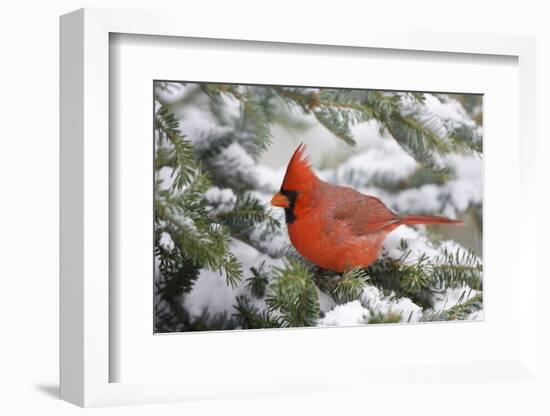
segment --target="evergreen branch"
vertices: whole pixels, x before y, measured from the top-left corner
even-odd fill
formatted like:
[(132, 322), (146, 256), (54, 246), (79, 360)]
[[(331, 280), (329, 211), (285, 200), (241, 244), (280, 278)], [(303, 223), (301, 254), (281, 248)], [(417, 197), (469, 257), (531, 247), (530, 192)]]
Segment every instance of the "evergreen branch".
[(246, 279), (247, 287), (250, 291), (253, 296), (259, 299), (265, 297), (267, 287), (269, 282), (269, 275), (265, 269), (265, 261), (262, 261), (258, 267), (251, 267), (250, 270), (252, 273), (252, 277)]
[(332, 292), (334, 298), (337, 303), (346, 303), (360, 298), (363, 290), (368, 280), (368, 277), (364, 269), (360, 268), (355, 268), (349, 270), (342, 274), (342, 277), (335, 282), (335, 286)]
[(156, 150), (155, 159), (154, 164), (155, 162), (155, 170), (157, 171), (164, 167), (176, 168), (176, 162), (174, 153), (172, 148), (163, 147), (157, 146)]
[(250, 228), (260, 224), (266, 224), (269, 231), (273, 231), (281, 227), (280, 221), (273, 217), (270, 210), (257, 198), (250, 194), (246, 194), (237, 198), (234, 208), (231, 211), (219, 213), (215, 217), (232, 229), (233, 232), (240, 233)]
[(380, 311), (376, 311), (369, 308), (370, 316), (368, 320), (368, 324), (380, 324), (397, 323), (401, 322), (402, 317), (399, 313), (391, 311), (384, 313)]
[(233, 96), (235, 98), (240, 98), (240, 94), (238, 93), (235, 85), (227, 84), (205, 83), (201, 83), (197, 85), (199, 85), (202, 92), (208, 96), (212, 100), (219, 103), (221, 96), (225, 94)]
[(476, 129), (468, 126), (460, 126), (450, 132), (448, 137), (454, 144), (455, 151), (465, 154), (471, 154), (475, 152), (480, 153), (483, 151), (482, 141), (477, 132)]
[(162, 246), (157, 240), (155, 244), (155, 254), (159, 261), (159, 269), (164, 279), (160, 285), (158, 292), (163, 297), (173, 299), (191, 291), (194, 283), (198, 277), (198, 268), (193, 264), (192, 260), (183, 253), (177, 245), (171, 249)]
[(202, 165), (209, 174), (214, 185), (220, 188), (230, 188), (237, 194), (241, 194), (256, 187), (256, 178), (254, 175), (254, 162), (253, 157), (238, 140), (236, 134), (232, 133), (215, 138), (215, 143), (211, 143), (208, 149), (201, 151), (199, 155)]
[(176, 176), (173, 185), (175, 190), (180, 190), (190, 182), (197, 169), (194, 159), (194, 154), (192, 145), (189, 141), (185, 140), (181, 137), (175, 137), (173, 141), (175, 156), (178, 169), (173, 172)]
[(270, 121), (262, 106), (259, 105), (250, 99), (248, 99), (243, 102), (243, 114), (249, 117), (254, 125), (255, 135), (254, 147), (253, 148), (255, 152), (254, 155), (257, 158), (259, 154), (268, 149), (271, 143), (272, 135), (270, 129)]
[(341, 178), (352, 186), (360, 187), (368, 183), (368, 187), (376, 187), (392, 193), (396, 193), (402, 191), (413, 188), (419, 188), (426, 184), (443, 185), (446, 183), (445, 179), (437, 175), (431, 170), (420, 164), (417, 169), (411, 174), (408, 177), (396, 179), (386, 174), (378, 173), (374, 173), (369, 176), (368, 179), (364, 179), (363, 176), (354, 177), (354, 170), (345, 173), (347, 174)]
[(221, 266), (223, 268), (226, 278), (226, 282), (228, 286), (235, 288), (242, 277), (242, 266), (240, 262), (234, 254), (227, 247), (223, 263)]
[[(189, 326), (189, 316), (187, 312), (183, 307), (182, 300), (184, 295), (190, 292), (199, 275), (199, 270), (187, 256), (176, 246), (170, 249), (162, 246), (157, 236), (155, 244), (155, 256), (158, 262), (160, 273), (155, 276), (155, 332), (170, 332), (176, 330), (187, 330)], [(156, 235), (160, 235), (161, 231), (157, 230)]]
[(380, 122), (383, 122), (392, 116), (393, 114), (401, 112), (401, 100), (398, 94), (394, 93), (376, 91), (372, 90), (365, 90), (360, 93), (358, 98), (364, 106), (368, 106), (372, 108), (372, 110), (376, 117)]
[(333, 298), (337, 304), (344, 304), (361, 298), (362, 292), (369, 278), (365, 270), (361, 268), (353, 268), (341, 274), (322, 269), (318, 269), (313, 272), (313, 278), (315, 283), (319, 289)]
[(194, 176), (187, 186), (181, 193), (177, 194), (167, 191), (158, 191), (158, 200), (163, 201), (172, 206), (174, 210), (181, 210), (183, 215), (187, 211), (191, 212), (191, 214), (196, 213), (197, 218), (201, 217), (206, 214), (206, 213), (203, 201), (203, 195), (211, 186), (211, 182), (208, 174), (204, 173), (197, 169)]
[(249, 298), (245, 295), (240, 295), (235, 298), (237, 304), (233, 306), (237, 312), (234, 316), (238, 318), (241, 322), (243, 329), (252, 329), (275, 328), (283, 327), (283, 324), (279, 318), (274, 316), (270, 310), (266, 310), (260, 311), (259, 308), (251, 304)]
[(168, 139), (172, 145), (172, 151), (165, 150), (156, 153), (156, 159), (162, 158), (160, 164), (170, 161), (176, 165), (174, 172), (176, 176), (174, 183), (175, 189), (179, 190), (190, 182), (195, 174), (197, 169), (193, 147), (191, 143), (181, 135), (179, 128), (179, 122), (175, 116), (165, 106), (161, 106), (155, 117), (155, 127), (159, 133), (159, 137), (164, 137)]
[(231, 235), (228, 228), (224, 225), (209, 222), (203, 206), (196, 200), (197, 196), (191, 197), (197, 190), (191, 186), (185, 190), (181, 196), (175, 197), (161, 193), (156, 200), (156, 220), (163, 223), (166, 230), (175, 242), (192, 260), (196, 267), (205, 267), (211, 270), (224, 271), (227, 283), (233, 287), (242, 276), (242, 268), (239, 261), (231, 252), (229, 247)]
[[(477, 137), (474, 130), (463, 127), (455, 129), (450, 135), (443, 137), (438, 134), (434, 124), (438, 125), (439, 120), (434, 117), (425, 117), (421, 121), (412, 116), (404, 116), (401, 110), (401, 95), (394, 93), (383, 93), (378, 91), (364, 90), (349, 90), (321, 89), (315, 92), (297, 88), (285, 88), (275, 87), (274, 90), (284, 99), (299, 107), (306, 113), (313, 113), (318, 122), (339, 138), (349, 145), (355, 145), (355, 141), (350, 128), (356, 124), (376, 120), (382, 128), (387, 130), (400, 145), (420, 163), (428, 168), (438, 177), (446, 177), (448, 172), (437, 159), (436, 155), (443, 155), (454, 152), (467, 154), (480, 149), (480, 140), (475, 141)], [(423, 105), (425, 100), (424, 94), (419, 93), (411, 93), (407, 95), (419, 105)]]
[(237, 324), (235, 321), (234, 317), (228, 317), (226, 312), (220, 312), (212, 314), (209, 310), (205, 308), (200, 316), (194, 318), (187, 331), (202, 331), (225, 330), (234, 329)]
[(279, 313), (281, 318), (282, 326), (295, 327), (312, 326), (316, 324), (320, 314), (320, 309), (316, 287), (309, 271), (298, 262), (292, 259), (287, 259), (287, 263), (285, 268), (274, 268), (275, 278), (274, 282), (270, 287), (271, 293), (265, 298), (270, 311)]
[(337, 111), (333, 109), (327, 108), (313, 112), (314, 115), (318, 122), (337, 137), (343, 140), (347, 145), (354, 146), (356, 142), (352, 135), (350, 128), (349, 129), (350, 119), (343, 115), (345, 113)]
[(482, 291), (482, 276), (483, 266), (481, 260), (471, 251), (458, 250), (454, 253), (444, 248), (443, 255), (434, 258), (431, 273), (431, 283), (438, 288), (454, 288), (461, 287), (466, 285), (475, 290)]
[(156, 90), (157, 89), (161, 91), (170, 92), (170, 93), (177, 89), (177, 86), (184, 86), (187, 84), (184, 82), (173, 82), (159, 81), (155, 81), (154, 85)]
[(414, 92), (406, 92), (408, 93), (404, 93), (408, 96), (417, 104), (423, 105), (424, 104), (426, 99), (424, 93)]
[(262, 152), (268, 149), (271, 143), (272, 135), (270, 128), (271, 121), (264, 107), (261, 103), (256, 102), (256, 95), (252, 94), (239, 92), (236, 86), (224, 84), (205, 84), (203, 87), (204, 92), (214, 101), (219, 102), (221, 95), (225, 94), (229, 95), (240, 102), (242, 113), (241, 120), (243, 132), (247, 130), (247, 126), (251, 124), (254, 135), (254, 141), (252, 145), (247, 145), (243, 143), (256, 160)]
[[(262, 253), (266, 254), (273, 259), (285, 257), (290, 250), (288, 245), (283, 245), (280, 249), (270, 250), (266, 249), (266, 246), (262, 244), (262, 242), (257, 239), (253, 239), (249, 236), (254, 229), (250, 229), (243, 232), (232, 231), (232, 238), (236, 240), (240, 241), (252, 247), (258, 251)], [(266, 234), (270, 234), (270, 232), (266, 230)]]
[[(420, 321), (439, 321), (460, 320), (464, 320), (470, 315), (483, 309), (483, 295), (480, 293), (465, 301), (458, 300), (460, 301), (456, 304), (448, 309), (437, 312), (431, 311), (426, 311)], [(464, 297), (465, 293), (463, 293), (462, 298)]]
[(428, 256), (422, 255), (415, 264), (411, 265), (400, 264), (400, 270), (402, 273), (400, 280), (400, 289), (406, 293), (414, 293), (430, 288), (430, 281), (429, 268), (430, 266)]
[(483, 270), (482, 263), (473, 252), (461, 250), (451, 252), (445, 249), (441, 255), (431, 258), (423, 255), (413, 263), (406, 261), (411, 253), (404, 244), (402, 256), (398, 259), (383, 257), (378, 260), (366, 270), (370, 282), (388, 294), (393, 292), (398, 297), (409, 297), (416, 303), (425, 307), (432, 307), (433, 294), (448, 288), (456, 288), (466, 286), (478, 291), (482, 290), (482, 274)]
[(389, 119), (385, 121), (384, 126), (405, 151), (415, 158), (414, 159), (434, 172), (437, 176), (444, 177), (448, 176), (448, 170), (435, 158), (434, 154), (442, 155), (447, 154), (451, 151), (450, 145), (422, 123), (410, 117), (406, 117), (398, 113), (394, 113)]
[(351, 127), (357, 124), (364, 123), (373, 120), (382, 120), (385, 116), (385, 112), (390, 111), (391, 106), (385, 102), (382, 106), (378, 100), (379, 109), (365, 98), (371, 96), (370, 92), (353, 90), (352, 91), (322, 90), (319, 96), (319, 102), (316, 110), (314, 114), (318, 121), (334, 134), (350, 145), (355, 145), (355, 140), (352, 136)]
[(315, 91), (308, 90), (301, 88), (285, 88), (274, 86), (270, 88), (277, 94), (276, 95), (282, 99), (285, 103), (294, 105), (301, 109), (304, 113), (308, 114), (319, 105), (319, 94)]

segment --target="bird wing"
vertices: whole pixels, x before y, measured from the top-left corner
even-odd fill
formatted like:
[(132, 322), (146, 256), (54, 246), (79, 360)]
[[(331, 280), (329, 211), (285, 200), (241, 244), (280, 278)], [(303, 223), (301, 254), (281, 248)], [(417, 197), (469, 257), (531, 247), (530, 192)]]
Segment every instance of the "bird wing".
[(378, 198), (364, 195), (350, 188), (347, 188), (345, 194), (340, 198), (333, 211), (332, 215), (335, 220), (345, 221), (353, 235), (363, 235), (369, 233), (373, 233), (382, 229), (399, 221), (398, 215), (386, 207), (384, 203)]

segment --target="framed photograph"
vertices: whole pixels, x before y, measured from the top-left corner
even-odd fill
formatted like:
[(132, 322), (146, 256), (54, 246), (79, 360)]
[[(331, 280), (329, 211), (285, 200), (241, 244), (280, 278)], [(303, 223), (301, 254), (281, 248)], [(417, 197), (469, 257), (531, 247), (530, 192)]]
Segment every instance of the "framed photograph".
[(256, 85), (154, 80), (154, 250), (155, 264), (154, 333), (221, 330), (337, 326), (483, 319), (482, 226), (483, 100), (482, 94), (452, 94), (324, 87)]
[[(296, 29), (282, 33), (274, 26), (250, 27), (247, 36), (233, 35), (228, 25), (209, 29), (194, 21), (182, 29), (178, 16), (169, 14), (86, 9), (61, 17), (61, 398), (82, 406), (90, 406), (373, 389), (399, 378), (401, 387), (427, 383), (535, 380), (536, 323), (530, 318), (537, 311), (532, 292), (538, 278), (524, 242), (535, 241), (534, 217), (525, 214), (536, 203), (529, 181), (534, 165), (534, 39), (511, 36), (383, 31), (344, 32), (327, 39), (321, 30), (305, 35)], [(506, 228), (507, 238), (502, 238), (502, 218), (519, 218), (520, 226)]]

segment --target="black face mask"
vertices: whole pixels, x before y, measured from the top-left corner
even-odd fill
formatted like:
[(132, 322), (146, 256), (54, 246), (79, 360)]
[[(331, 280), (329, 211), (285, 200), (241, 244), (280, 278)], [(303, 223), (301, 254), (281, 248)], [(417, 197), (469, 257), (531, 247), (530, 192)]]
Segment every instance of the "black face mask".
[(286, 224), (290, 224), (294, 222), (296, 218), (294, 212), (295, 205), (298, 194), (298, 192), (296, 191), (291, 191), (280, 188), (280, 193), (284, 195), (289, 201), (289, 207), (285, 209), (285, 214)]

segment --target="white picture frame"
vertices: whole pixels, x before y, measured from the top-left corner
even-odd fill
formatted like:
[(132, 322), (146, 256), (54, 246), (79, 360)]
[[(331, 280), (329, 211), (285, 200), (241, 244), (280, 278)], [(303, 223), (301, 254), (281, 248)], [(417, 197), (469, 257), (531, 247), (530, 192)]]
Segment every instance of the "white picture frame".
[[(517, 58), (519, 69), (519, 191), (519, 214), (536, 212), (536, 191), (529, 179), (534, 176), (535, 108), (535, 42), (533, 38), (503, 35), (456, 33), (434, 33), (406, 30), (352, 29), (328, 35), (322, 28), (304, 33), (297, 28), (281, 31), (277, 25), (251, 23), (241, 31), (247, 36), (235, 34), (229, 24), (221, 20), (216, 25), (206, 26), (198, 19), (186, 19), (186, 26), (181, 25), (182, 16), (173, 13), (125, 11), (101, 9), (83, 9), (61, 17), (61, 263), (60, 352), (61, 398), (81, 406), (98, 406), (176, 401), (220, 397), (245, 397), (270, 394), (325, 392), (349, 388), (353, 382), (373, 386), (373, 380), (400, 378), (405, 383), (424, 383), (446, 380), (445, 372), (454, 379), (465, 381), (475, 375), (472, 383), (498, 379), (537, 382), (536, 347), (536, 298), (537, 273), (531, 253), (523, 242), (536, 241), (534, 215), (519, 215), (518, 238), (518, 261), (524, 272), (521, 283), (530, 290), (518, 287), (517, 346), (507, 360), (458, 363), (450, 361), (427, 365), (420, 362), (413, 372), (397, 368), (369, 368), (369, 376), (362, 379), (351, 368), (331, 369), (328, 378), (319, 383), (319, 373), (304, 371), (293, 374), (269, 374), (269, 381), (258, 383), (242, 378), (227, 386), (228, 375), (221, 375), (218, 382), (198, 377), (174, 381), (110, 382), (110, 364), (117, 358), (110, 348), (110, 286), (109, 229), (110, 225), (109, 198), (110, 171), (109, 146), (109, 35), (115, 33), (162, 36), (234, 40), (254, 42), (277, 42), (285, 44), (321, 45), (462, 54), (504, 55)], [(336, 382), (344, 377), (354, 381), (347, 383)]]

